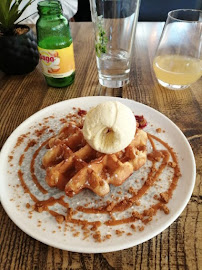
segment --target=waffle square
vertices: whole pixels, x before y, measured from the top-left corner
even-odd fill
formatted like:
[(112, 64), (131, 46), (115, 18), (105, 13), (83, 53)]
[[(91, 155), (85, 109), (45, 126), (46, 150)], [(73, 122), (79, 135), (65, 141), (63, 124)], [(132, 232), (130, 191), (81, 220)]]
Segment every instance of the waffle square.
[(82, 128), (77, 126), (75, 122), (69, 122), (62, 127), (58, 135), (50, 139), (48, 143), (49, 150), (43, 155), (42, 163), (46, 171), (46, 182), (51, 187), (56, 187), (62, 190), (65, 190), (67, 196), (72, 197), (86, 188), (91, 190), (99, 196), (104, 196), (110, 192), (110, 185), (119, 186), (135, 171), (144, 165), (147, 159), (147, 150), (146, 146), (147, 142), (147, 133), (141, 129), (137, 129), (135, 136), (131, 143), (123, 150), (113, 154), (104, 154), (97, 151), (90, 147), (83, 137)]

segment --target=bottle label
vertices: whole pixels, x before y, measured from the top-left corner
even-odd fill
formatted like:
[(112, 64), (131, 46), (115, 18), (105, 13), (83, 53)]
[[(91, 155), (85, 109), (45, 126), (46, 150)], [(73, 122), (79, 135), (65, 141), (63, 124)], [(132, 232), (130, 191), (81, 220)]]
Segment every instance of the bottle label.
[(49, 77), (58, 78), (63, 78), (71, 75), (75, 70), (74, 54), (73, 47), (73, 42), (70, 46), (65, 48), (53, 50), (45, 49), (38, 47), (38, 49), (40, 56), (40, 60), (43, 72), (44, 75)]

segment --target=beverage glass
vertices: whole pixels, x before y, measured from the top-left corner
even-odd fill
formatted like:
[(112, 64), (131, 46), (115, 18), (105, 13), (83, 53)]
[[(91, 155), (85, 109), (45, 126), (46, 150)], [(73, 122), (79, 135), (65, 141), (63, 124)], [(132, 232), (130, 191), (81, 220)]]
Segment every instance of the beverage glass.
[(129, 83), (129, 77), (131, 62), (131, 54), (132, 48), (139, 11), (140, 0), (90, 0), (91, 14), (95, 35), (95, 41), (96, 57), (99, 79), (100, 84), (106, 87), (115, 88), (121, 87), (128, 83)]
[(201, 77), (202, 73), (202, 62), (201, 58), (202, 42), (202, 10), (180, 9), (169, 12), (166, 23), (164, 27), (156, 53), (153, 63), (153, 67), (155, 72), (156, 77), (160, 85), (173, 90), (179, 90), (188, 88), (191, 84), (195, 82)]

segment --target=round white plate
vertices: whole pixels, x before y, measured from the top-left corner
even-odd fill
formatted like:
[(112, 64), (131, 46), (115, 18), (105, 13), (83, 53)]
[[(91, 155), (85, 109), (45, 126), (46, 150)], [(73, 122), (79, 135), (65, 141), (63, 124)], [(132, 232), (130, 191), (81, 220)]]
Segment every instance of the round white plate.
[[(2, 149), (0, 157), (0, 196), (2, 205), (9, 216), (19, 228), (32, 237), (44, 243), (54, 247), (70, 251), (89, 253), (99, 253), (115, 251), (135, 246), (148, 240), (165, 230), (181, 213), (187, 204), (191, 196), (194, 187), (196, 171), (194, 156), (191, 148), (186, 138), (177, 126), (170, 120), (162, 114), (155, 110), (147, 106), (131, 100), (112, 97), (102, 97), (86, 97), (67, 100), (50, 106), (34, 114), (20, 125), (9, 137)], [(20, 184), (18, 176), (19, 162), (19, 157), (23, 152), (26, 145), (26, 139), (12, 152), (20, 135), (27, 133), (29, 139), (33, 136), (32, 132), (42, 120), (49, 116), (54, 115), (51, 128), (58, 130), (58, 119), (72, 111), (72, 107), (78, 107), (85, 110), (107, 100), (119, 101), (131, 108), (135, 115), (143, 115), (148, 122), (146, 129), (144, 130), (157, 136), (169, 144), (174, 149), (177, 154), (180, 168), (182, 174), (172, 198), (167, 205), (170, 210), (170, 214), (166, 215), (163, 211), (159, 211), (150, 223), (146, 225), (143, 231), (132, 232), (129, 224), (109, 227), (105, 225), (101, 226), (100, 231), (106, 234), (110, 233), (112, 237), (100, 243), (95, 241), (92, 236), (84, 239), (81, 231), (79, 236), (75, 237), (69, 228), (65, 230), (62, 225), (57, 224), (54, 218), (48, 212), (39, 213), (34, 211), (30, 216), (30, 209), (26, 208), (27, 203), (32, 204), (32, 201), (27, 193), (25, 194)], [(74, 204), (86, 199), (85, 196), (93, 200), (95, 195), (88, 191), (84, 191), (73, 198)], [(122, 188), (126, 187), (131, 180), (138, 179), (144, 171), (144, 166), (128, 180), (124, 183)], [(28, 163), (24, 165), (23, 169), (26, 177), (26, 170), (29, 171), (29, 158), (28, 152), (26, 158)], [(130, 234), (124, 233), (119, 237), (115, 232), (116, 229), (132, 233)], [(165, 131), (158, 134), (155, 129), (160, 128)], [(40, 168), (41, 164), (35, 164), (36, 168), (36, 173)], [(9, 161), (9, 157), (13, 152), (14, 158)], [(95, 217), (93, 218), (102, 220), (102, 215)], [(115, 191), (115, 187), (111, 187), (111, 192)], [(37, 192), (33, 186), (33, 192)], [(57, 194), (57, 190), (52, 194)], [(46, 183), (43, 183), (47, 189)]]

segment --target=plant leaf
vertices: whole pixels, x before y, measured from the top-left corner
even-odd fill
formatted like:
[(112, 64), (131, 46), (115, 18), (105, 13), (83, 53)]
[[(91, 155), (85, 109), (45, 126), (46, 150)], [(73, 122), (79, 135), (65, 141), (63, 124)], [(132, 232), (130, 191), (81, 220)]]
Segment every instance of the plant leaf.
[(8, 11), (9, 11), (11, 4), (12, 0), (3, 0), (3, 2), (7, 2), (5, 4), (7, 12)]
[(19, 6), (22, 2), (24, 0), (14, 0), (16, 1), (10, 0), (0, 0), (0, 21), (2, 28), (7, 29), (7, 30), (12, 28), (15, 22), (23, 13), (27, 7), (35, 1), (36, 0), (31, 0), (27, 1), (27, 2), (21, 10), (19, 10)]
[(6, 23), (9, 11), (11, 0), (1, 0), (0, 3), (0, 21), (3, 25), (4, 24)]
[[(35, 1), (35, 0), (34, 1), (30, 0), (29, 0), (27, 4), (20, 10), (22, 11), (19, 11), (18, 16), (18, 18), (16, 20), (22, 15), (25, 10), (31, 3)], [(30, 13), (30, 15), (31, 15), (31, 14)]]
[(18, 15), (18, 4), (14, 3), (10, 9), (8, 13), (8, 15), (7, 19), (5, 23), (6, 24), (5, 26), (6, 28), (10, 28), (14, 23), (16, 19), (15, 19)]

